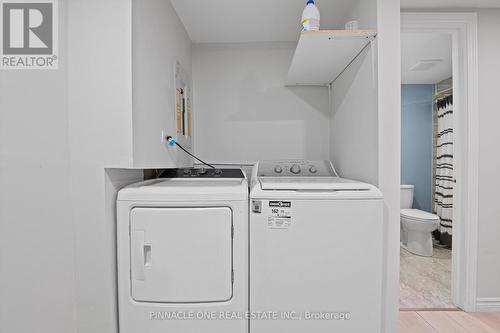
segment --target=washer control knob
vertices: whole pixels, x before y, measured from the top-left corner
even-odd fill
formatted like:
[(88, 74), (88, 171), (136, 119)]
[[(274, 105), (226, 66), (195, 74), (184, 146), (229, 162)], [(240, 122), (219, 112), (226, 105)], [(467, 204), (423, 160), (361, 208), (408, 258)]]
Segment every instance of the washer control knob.
[(281, 166), (277, 165), (276, 165), (274, 169), (274, 172), (280, 174), (278, 173), (282, 173), (283, 170)]
[(205, 168), (201, 168), (199, 169), (198, 170), (198, 175), (203, 175), (207, 173), (207, 170)]
[(214, 172), (217, 176), (218, 175), (222, 174), (222, 170), (220, 169), (215, 169)]
[(317, 170), (315, 166), (311, 166), (309, 169), (309, 172), (315, 174), (313, 173), (317, 173)]
[(296, 164), (293, 164), (290, 169), (290, 172), (294, 174), (299, 174), (301, 171), (300, 166)]

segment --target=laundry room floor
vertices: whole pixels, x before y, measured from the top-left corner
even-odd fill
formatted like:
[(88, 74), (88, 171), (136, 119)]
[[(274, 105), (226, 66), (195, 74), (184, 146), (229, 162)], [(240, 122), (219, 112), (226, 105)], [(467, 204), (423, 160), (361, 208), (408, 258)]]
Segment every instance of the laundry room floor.
[(454, 309), (451, 298), (451, 250), (443, 248), (435, 247), (433, 257), (424, 257), (413, 254), (403, 248), (400, 249), (400, 309), (430, 309), (446, 308)]
[(448, 311), (401, 311), (399, 321), (399, 332), (402, 333), (489, 333), (496, 333), (500, 332), (500, 312), (478, 313), (467, 313), (460, 311)]

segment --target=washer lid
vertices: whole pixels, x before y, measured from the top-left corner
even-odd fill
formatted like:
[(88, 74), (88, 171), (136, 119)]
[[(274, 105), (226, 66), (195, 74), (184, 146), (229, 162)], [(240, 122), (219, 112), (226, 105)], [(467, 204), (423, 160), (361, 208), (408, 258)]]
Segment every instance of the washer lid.
[(434, 214), (417, 209), (401, 209), (400, 212), (400, 216), (415, 220), (439, 220), (439, 216), (438, 216)]
[(371, 188), (369, 184), (362, 183), (337, 177), (317, 177), (319, 178), (307, 177), (302, 178), (296, 177), (261, 177), (259, 179), (262, 190), (324, 190), (347, 191), (371, 190)]

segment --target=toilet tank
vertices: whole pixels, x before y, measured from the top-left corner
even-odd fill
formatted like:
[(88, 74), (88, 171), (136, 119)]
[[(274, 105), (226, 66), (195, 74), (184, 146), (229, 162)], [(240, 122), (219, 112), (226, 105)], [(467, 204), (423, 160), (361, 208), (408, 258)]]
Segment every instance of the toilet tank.
[(413, 203), (414, 189), (414, 185), (400, 185), (400, 209), (408, 209), (412, 208)]

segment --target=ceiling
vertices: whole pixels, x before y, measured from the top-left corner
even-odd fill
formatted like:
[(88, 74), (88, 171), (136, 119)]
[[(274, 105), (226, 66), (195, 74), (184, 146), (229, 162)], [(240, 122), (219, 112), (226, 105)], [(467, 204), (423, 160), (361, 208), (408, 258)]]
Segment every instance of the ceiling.
[[(253, 0), (249, 1), (235, 0), (170, 0), (185, 27), (193, 43), (225, 43), (279, 41), (297, 41), (300, 33), (300, 20), (302, 11), (306, 4), (306, 0)], [(350, 0), (315, 0), (321, 12), (321, 25), (322, 29), (342, 27), (345, 23), (343, 19), (356, 1)]]
[[(433, 84), (452, 76), (452, 47), (451, 36), (446, 34), (427, 34), (403, 33), (401, 36), (401, 52), (402, 60), (401, 62), (402, 68), (401, 72), (403, 84)], [(410, 69), (422, 61), (425, 63), (430, 60), (435, 60), (442, 59), (437, 65), (427, 70), (413, 71)]]
[(401, 8), (408, 9), (414, 8), (418, 9), (431, 8), (500, 8), (500, 0), (401, 0)]

